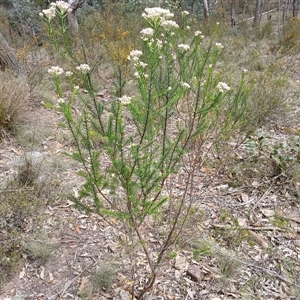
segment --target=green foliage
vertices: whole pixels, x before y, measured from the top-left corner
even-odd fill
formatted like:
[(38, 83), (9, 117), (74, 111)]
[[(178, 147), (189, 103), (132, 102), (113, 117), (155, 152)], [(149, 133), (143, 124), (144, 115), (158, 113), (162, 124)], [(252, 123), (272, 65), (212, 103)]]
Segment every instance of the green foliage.
[[(58, 6), (56, 10), (60, 25), (57, 31), (52, 16), (44, 15), (55, 49), (62, 57), (74, 62), (73, 74), (67, 73), (71, 91), (65, 94), (61, 82), (64, 71), (61, 67), (52, 67), (49, 71), (53, 78), (58, 98), (57, 102), (73, 137), (76, 150), (68, 155), (81, 164), (83, 168), (78, 174), (86, 180), (77, 195), (70, 197), (77, 207), (86, 211), (96, 213), (106, 218), (116, 218), (123, 222), (123, 228), (143, 250), (146, 256), (151, 270), (148, 283), (140, 292), (137, 299), (142, 299), (144, 293), (154, 285), (156, 271), (168, 250), (176, 241), (189, 215), (191, 203), (187, 194), (192, 192), (193, 173), (202, 159), (202, 152), (205, 144), (198, 141), (209, 139), (217, 135), (227, 139), (244, 124), (243, 117), (247, 110), (247, 99), (250, 89), (247, 85), (246, 73), (240, 73), (240, 79), (231, 87), (221, 81), (223, 73), (215, 71), (223, 46), (212, 38), (204, 42), (200, 30), (187, 39), (186, 33), (187, 27), (187, 12), (182, 13), (182, 29), (172, 20), (173, 14), (161, 8), (146, 9), (144, 16), (148, 27), (141, 31), (142, 41), (142, 50), (132, 50), (127, 58), (132, 64), (134, 74), (131, 79), (135, 82), (134, 94), (124, 95), (123, 88), (118, 88), (110, 105), (100, 102), (93, 87), (93, 74), (94, 66), (89, 66), (85, 61), (79, 63), (69, 42), (66, 13)], [(158, 217), (169, 200), (163, 186), (183, 165), (192, 171), (187, 172), (186, 192), (171, 208), (174, 218), (166, 228), (161, 227), (160, 231), (162, 247), (157, 250), (156, 259), (152, 258), (148, 236), (149, 232), (142, 230), (146, 220), (151, 217), (156, 224), (153, 230), (162, 223)], [(80, 77), (88, 96), (79, 92), (74, 74)], [(74, 114), (73, 105), (79, 108), (80, 114)], [(95, 138), (99, 139), (101, 146), (95, 147)], [(186, 160), (191, 153), (194, 159)], [(58, 42), (58, 33), (63, 40)], [(92, 203), (85, 200), (93, 199)]]
[(247, 149), (251, 152), (257, 157), (261, 157), (269, 167), (271, 171), (273, 176), (286, 176), (292, 178), (295, 170), (299, 169), (300, 147), (300, 141), (298, 137), (292, 137), (282, 142), (275, 142), (263, 132), (262, 132), (257, 136), (248, 140), (247, 145)]

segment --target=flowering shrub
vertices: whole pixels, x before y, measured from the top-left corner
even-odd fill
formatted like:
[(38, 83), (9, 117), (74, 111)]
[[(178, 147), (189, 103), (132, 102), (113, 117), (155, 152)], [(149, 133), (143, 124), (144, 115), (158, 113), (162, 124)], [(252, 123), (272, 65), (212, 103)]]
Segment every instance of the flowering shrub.
[[(122, 225), (119, 229), (125, 231), (134, 244), (139, 244), (145, 254), (150, 272), (146, 282), (137, 292), (137, 299), (142, 299), (144, 294), (153, 287), (158, 269), (170, 248), (176, 241), (181, 232), (193, 201), (193, 174), (200, 166), (203, 156), (203, 144), (196, 144), (199, 139), (212, 138), (214, 134), (230, 136), (238, 127), (245, 113), (247, 96), (249, 91), (245, 86), (245, 73), (242, 73), (240, 83), (236, 90), (221, 81), (221, 73), (215, 70), (219, 55), (223, 46), (209, 38), (205, 47), (202, 43), (204, 38), (199, 30), (189, 39), (180, 37), (180, 27), (172, 20), (173, 14), (168, 10), (160, 8), (146, 8), (143, 16), (149, 26), (141, 31), (142, 49), (133, 49), (126, 58), (134, 67), (133, 76), (138, 92), (131, 95), (118, 95), (109, 108), (97, 99), (91, 81), (93, 67), (85, 63), (75, 66), (75, 72), (80, 71), (89, 97), (84, 97), (76, 87), (72, 73), (68, 72), (68, 79), (72, 89), (66, 101), (61, 90), (60, 77), (63, 71), (58, 67), (53, 67), (48, 71), (53, 76), (59, 98), (58, 104), (73, 136), (76, 151), (68, 155), (82, 164), (83, 170), (79, 173), (86, 181), (76, 196), (70, 197), (80, 209), (102, 215), (109, 223), (110, 217), (117, 218)], [(165, 185), (183, 166), (186, 171), (186, 184), (184, 194), (178, 199), (169, 199), (169, 195), (165, 189)], [(159, 217), (168, 203), (171, 216), (167, 223), (162, 225), (162, 221)], [(155, 236), (158, 232), (160, 239), (155, 246), (149, 236)], [(73, 105), (80, 105), (80, 115), (74, 114)], [(148, 229), (145, 222), (150, 218), (155, 225)], [(65, 21), (65, 14), (58, 14), (63, 26)], [(95, 137), (99, 137), (100, 147), (95, 146)], [(188, 13), (184, 12), (182, 18), (188, 18)], [(48, 19), (50, 29), (52, 19)]]

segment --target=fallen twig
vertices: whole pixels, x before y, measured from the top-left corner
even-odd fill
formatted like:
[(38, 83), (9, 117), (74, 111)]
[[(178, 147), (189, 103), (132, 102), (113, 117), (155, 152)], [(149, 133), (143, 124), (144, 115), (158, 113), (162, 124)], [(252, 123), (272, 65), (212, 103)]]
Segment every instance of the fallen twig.
[[(286, 232), (287, 230), (282, 228), (274, 227), (258, 227), (244, 226), (240, 226), (239, 228), (244, 230), (248, 230), (263, 231), (281, 231)], [(225, 228), (229, 227), (227, 225), (217, 224), (213, 224), (214, 227), (219, 228)]]

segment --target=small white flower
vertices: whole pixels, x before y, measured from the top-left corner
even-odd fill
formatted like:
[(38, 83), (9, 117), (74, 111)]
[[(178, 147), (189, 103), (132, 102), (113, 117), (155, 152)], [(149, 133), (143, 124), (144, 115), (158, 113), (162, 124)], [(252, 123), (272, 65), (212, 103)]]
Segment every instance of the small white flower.
[(218, 91), (221, 93), (225, 92), (230, 90), (230, 88), (227, 84), (223, 82), (219, 82), (217, 86)]
[(144, 74), (144, 77), (147, 78), (150, 76), (148, 74)]
[(50, 7), (52, 7), (56, 8), (56, 2), (51, 2), (50, 5)]
[(221, 23), (217, 22), (216, 21), (216, 25), (219, 25)]
[(76, 69), (85, 74), (89, 72), (90, 70), (90, 66), (87, 64), (82, 64), (78, 66), (77, 65)]
[(175, 28), (179, 28), (179, 26), (175, 21), (171, 20), (164, 20), (166, 21), (162, 21), (161, 26), (165, 28), (167, 30), (171, 30)]
[(60, 8), (61, 13), (64, 13), (70, 9), (70, 7), (69, 3), (62, 1), (56, 1), (56, 6), (59, 10)]
[(210, 64), (209, 63), (208, 68), (212, 68), (213, 66), (214, 65)]
[(190, 50), (190, 46), (186, 44), (180, 44), (179, 43), (178, 48), (184, 51), (186, 51)]
[(57, 103), (62, 104), (60, 103), (65, 103), (65, 99), (61, 98), (60, 97), (57, 101)]
[(172, 89), (172, 87), (170, 85), (168, 88), (168, 91), (171, 91)]
[(190, 26), (186, 26), (186, 29), (189, 30), (190, 30)]
[(189, 89), (190, 87), (190, 85), (189, 84), (185, 82), (182, 82), (180, 83), (182, 87)]
[(139, 62), (139, 64), (142, 68), (146, 68), (144, 67), (148, 66), (148, 64), (143, 62)]
[(183, 10), (182, 15), (188, 15), (191, 14), (187, 11), (184, 11)]
[(70, 71), (66, 71), (65, 75), (68, 77), (72, 76), (73, 74), (74, 73)]
[(123, 105), (127, 105), (130, 104), (130, 103), (132, 99), (132, 97), (125, 95), (123, 96), (122, 97), (118, 99)]
[(48, 72), (49, 74), (58, 76), (64, 73), (64, 70), (58, 66), (52, 66), (49, 70), (48, 68)]
[(219, 49), (223, 49), (225, 47), (220, 43), (216, 42), (215, 46)]
[(163, 42), (161, 40), (157, 39), (156, 42), (157, 42), (157, 46), (160, 50), (162, 48)]
[(136, 78), (140, 78), (140, 76), (138, 72), (135, 72), (134, 75)]
[(196, 31), (195, 31), (194, 35), (197, 36), (202, 35), (202, 32), (198, 30)]
[(79, 90), (80, 89), (79, 86), (75, 85), (77, 86), (74, 86), (74, 90)]
[(200, 35), (201, 39), (204, 39), (204, 35)]
[(138, 61), (139, 57), (143, 54), (143, 52), (139, 50), (132, 50), (129, 55), (127, 59), (133, 61)]
[(247, 69), (243, 69), (242, 72), (244, 73), (248, 73), (248, 70)]

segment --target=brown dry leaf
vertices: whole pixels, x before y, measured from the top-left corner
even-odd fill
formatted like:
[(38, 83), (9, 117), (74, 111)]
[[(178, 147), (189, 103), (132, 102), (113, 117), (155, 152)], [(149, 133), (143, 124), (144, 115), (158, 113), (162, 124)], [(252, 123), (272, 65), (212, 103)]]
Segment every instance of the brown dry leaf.
[(300, 247), (300, 240), (294, 240), (294, 244), (296, 247)]
[(24, 277), (25, 273), (25, 268), (23, 268), (21, 272), (19, 274), (19, 278), (22, 279)]
[(241, 193), (241, 198), (242, 202), (247, 202), (249, 200), (249, 196), (245, 193)]
[(77, 234), (81, 235), (82, 233), (82, 232), (79, 226), (77, 225), (76, 224), (75, 229), (77, 233)]
[(45, 271), (44, 267), (40, 268), (42, 269), (39, 275), (42, 280), (46, 279), (45, 278)]
[(262, 214), (266, 217), (273, 217), (275, 215), (275, 211), (271, 209), (261, 209)]
[(118, 220), (115, 218), (110, 218), (110, 222), (115, 225), (119, 224), (118, 223)]
[(51, 283), (54, 279), (54, 277), (52, 273), (50, 271), (49, 273), (49, 277), (47, 281), (49, 283)]

